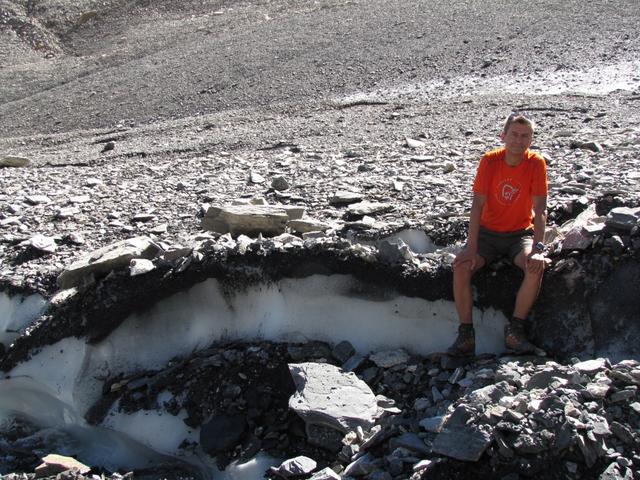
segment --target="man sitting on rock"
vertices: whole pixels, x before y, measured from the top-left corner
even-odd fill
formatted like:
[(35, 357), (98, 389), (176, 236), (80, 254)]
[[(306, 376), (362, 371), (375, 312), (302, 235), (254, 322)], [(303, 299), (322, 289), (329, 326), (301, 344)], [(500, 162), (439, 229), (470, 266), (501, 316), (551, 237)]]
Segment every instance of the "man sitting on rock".
[(534, 131), (534, 122), (523, 113), (514, 112), (507, 118), (500, 136), (504, 147), (486, 153), (481, 159), (473, 186), (473, 197), (466, 248), (458, 254), (453, 263), (453, 287), (456, 306), (460, 322), (458, 336), (448, 353), (457, 356), (475, 355), (475, 334), (472, 321), (473, 302), (471, 280), (475, 272), (499, 257), (505, 256), (524, 271), (524, 278), (516, 296), (513, 315), (505, 329), (505, 345), (509, 351), (521, 354), (536, 352), (536, 347), (525, 337), (525, 322), (540, 289), (545, 264), (543, 239), (545, 231), (547, 188), (546, 165), (542, 155), (529, 151)]

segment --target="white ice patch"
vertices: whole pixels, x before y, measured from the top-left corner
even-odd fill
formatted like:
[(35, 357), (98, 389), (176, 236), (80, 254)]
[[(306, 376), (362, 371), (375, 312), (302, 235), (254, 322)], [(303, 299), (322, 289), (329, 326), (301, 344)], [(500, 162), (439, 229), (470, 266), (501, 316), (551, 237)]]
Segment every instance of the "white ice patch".
[(103, 426), (125, 434), (136, 441), (154, 450), (165, 454), (174, 455), (178, 452), (178, 448), (184, 440), (197, 443), (199, 439), (199, 430), (188, 427), (183, 420), (188, 417), (186, 411), (181, 411), (177, 417), (161, 410), (141, 410), (131, 414), (117, 412), (117, 404), (109, 413), (103, 422)]
[[(187, 356), (221, 339), (288, 341), (302, 338), (322, 340), (335, 343), (348, 339), (360, 353), (402, 347), (419, 354), (444, 351), (456, 336), (458, 321), (454, 303), (442, 300), (432, 301), (402, 296), (392, 291), (376, 292), (348, 275), (316, 276), (300, 279), (285, 279), (268, 285), (262, 284), (226, 295), (217, 280), (210, 279), (158, 303), (143, 314), (132, 315), (104, 340), (94, 347), (85, 367), (90, 371), (104, 364), (112, 373), (161, 368), (174, 356)], [(503, 314), (492, 309), (483, 312), (476, 309), (474, 313), (478, 353), (503, 351), (503, 329), (506, 319)]]
[[(44, 347), (28, 361), (21, 363), (9, 372), (11, 377), (25, 377), (45, 389), (53, 396), (65, 404), (73, 406), (74, 410), (79, 410), (81, 416), (96, 398), (87, 398), (86, 390), (91, 389), (98, 392), (100, 387), (96, 385), (96, 371), (89, 372), (88, 378), (83, 371), (87, 350), (91, 348), (83, 340), (72, 337), (68, 337), (52, 345)], [(81, 398), (85, 402), (78, 402)]]
[(7, 346), (11, 344), (19, 336), (18, 332), (29, 325), (38, 318), (46, 306), (47, 302), (42, 296), (35, 294), (25, 297), (20, 295), (10, 296), (3, 292), (0, 292), (0, 342)]
[(445, 98), (459, 97), (462, 89), (467, 95), (506, 93), (528, 95), (558, 95), (569, 93), (592, 95), (605, 95), (617, 90), (632, 91), (640, 86), (638, 74), (640, 70), (640, 61), (622, 61), (615, 64), (598, 66), (582, 70), (548, 70), (537, 73), (528, 73), (527, 76), (508, 74), (484, 77), (476, 76), (467, 76), (444, 80), (434, 80), (418, 83), (412, 83), (386, 88), (381, 88), (368, 92), (360, 92), (336, 99), (337, 103), (360, 101), (391, 101), (398, 98), (409, 97), (421, 99), (436, 91)]
[[(175, 356), (185, 357), (223, 339), (283, 341), (306, 339), (316, 339), (335, 343), (348, 339), (361, 354), (400, 347), (421, 354), (442, 351), (455, 339), (458, 323), (454, 302), (441, 300), (433, 301), (402, 296), (392, 289), (367, 285), (348, 275), (317, 275), (301, 279), (289, 279), (228, 291), (217, 279), (211, 279), (157, 303), (144, 313), (130, 316), (98, 345), (88, 345), (84, 339), (68, 338), (43, 348), (8, 373), (9, 378), (0, 379), (0, 421), (13, 415), (26, 416), (36, 423), (72, 437), (80, 461), (109, 468), (137, 468), (171, 455), (205, 469), (214, 480), (261, 479), (265, 469), (280, 462), (265, 455), (241, 465), (232, 465), (224, 472), (218, 472), (209, 458), (188, 457), (178, 447), (184, 440), (198, 442), (199, 429), (190, 428), (183, 422), (185, 411), (174, 417), (162, 408), (163, 402), (171, 400), (171, 393), (164, 391), (158, 397), (159, 409), (126, 414), (113, 407), (101, 427), (89, 427), (83, 418), (88, 409), (100, 396), (105, 379), (149, 369), (161, 369)], [(491, 309), (483, 311), (474, 311), (478, 353), (503, 351), (504, 315)], [(409, 235), (399, 237), (420, 251), (422, 238)]]
[(73, 404), (68, 404), (60, 400), (58, 394), (39, 381), (26, 377), (0, 378), (0, 425), (13, 416), (25, 417), (44, 429), (37, 434), (44, 438), (51, 451), (73, 453), (81, 461), (91, 465), (100, 465), (112, 470), (142, 468), (162, 461), (164, 457), (150, 449), (133, 441), (119, 432), (99, 427), (88, 426)]
[(263, 453), (260, 453), (251, 460), (244, 463), (231, 463), (224, 472), (220, 472), (216, 477), (216, 480), (243, 480), (262, 479), (266, 470), (273, 466), (278, 467), (283, 460), (278, 460)]

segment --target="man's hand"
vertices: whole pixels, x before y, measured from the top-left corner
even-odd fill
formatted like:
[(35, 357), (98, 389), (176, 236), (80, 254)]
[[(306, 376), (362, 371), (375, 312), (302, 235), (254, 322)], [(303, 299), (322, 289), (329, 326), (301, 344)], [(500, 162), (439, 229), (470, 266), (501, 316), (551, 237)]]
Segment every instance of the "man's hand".
[(529, 273), (539, 273), (543, 272), (546, 261), (544, 254), (536, 252), (531, 252), (526, 258), (526, 268)]
[(466, 248), (458, 253), (455, 258), (453, 262), (453, 266), (456, 267), (465, 263), (468, 262), (469, 268), (470, 270), (474, 270), (476, 266), (477, 260), (477, 255), (475, 251), (468, 249), (470, 248)]

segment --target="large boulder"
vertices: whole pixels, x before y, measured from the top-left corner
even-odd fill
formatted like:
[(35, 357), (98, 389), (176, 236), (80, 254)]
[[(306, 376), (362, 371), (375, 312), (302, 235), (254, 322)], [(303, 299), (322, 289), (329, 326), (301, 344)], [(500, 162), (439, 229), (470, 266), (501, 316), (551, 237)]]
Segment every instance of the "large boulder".
[(228, 206), (209, 206), (201, 222), (202, 229), (224, 234), (229, 233), (235, 237), (239, 235), (256, 236), (260, 234), (271, 237), (284, 233), (288, 221), (300, 219), (304, 213), (304, 207), (292, 207), (261, 205), (232, 205)]
[(114, 243), (99, 249), (82, 257), (65, 269), (58, 277), (57, 281), (60, 288), (65, 289), (79, 285), (84, 278), (92, 274), (106, 274), (113, 270), (128, 268), (132, 259), (153, 259), (160, 249), (150, 238), (144, 236), (140, 236)]
[(355, 430), (358, 426), (368, 430), (373, 426), (378, 415), (378, 409), (376, 397), (367, 384), (361, 380), (353, 373), (347, 373), (331, 364), (309, 363), (290, 364), (289, 369), (294, 381), (297, 390), (289, 401), (289, 407), (294, 411), (308, 424), (325, 426), (344, 433)]

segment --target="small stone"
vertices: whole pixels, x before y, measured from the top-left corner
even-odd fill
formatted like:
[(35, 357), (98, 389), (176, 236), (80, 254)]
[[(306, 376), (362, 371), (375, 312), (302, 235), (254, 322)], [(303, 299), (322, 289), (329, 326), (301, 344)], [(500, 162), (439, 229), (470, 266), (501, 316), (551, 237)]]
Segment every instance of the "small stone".
[(282, 462), (278, 468), (271, 471), (276, 474), (285, 478), (306, 475), (312, 472), (317, 467), (317, 463), (311, 458), (304, 456), (299, 456)]
[(313, 474), (308, 480), (340, 480), (341, 478), (335, 471), (328, 467), (327, 467)]
[(610, 400), (613, 403), (625, 402), (631, 399), (635, 396), (635, 392), (632, 390), (621, 390), (617, 392), (616, 392), (611, 395)]
[(73, 204), (82, 203), (86, 203), (90, 201), (91, 201), (91, 197), (87, 195), (80, 195), (78, 196), (74, 196), (69, 198), (69, 202)]
[(444, 400), (444, 396), (441, 393), (436, 386), (433, 386), (431, 390), (432, 390), (432, 395), (434, 404), (435, 403), (437, 403), (443, 400)]
[(289, 183), (284, 176), (277, 176), (272, 179), (271, 185), (275, 190), (282, 191), (287, 190), (291, 187)]
[(53, 237), (38, 234), (29, 239), (26, 243), (35, 249), (45, 253), (53, 253), (57, 250), (57, 246)]
[(607, 368), (607, 363), (606, 359), (602, 358), (597, 359), (589, 360), (577, 363), (572, 366), (580, 373), (592, 375)]
[(626, 426), (616, 421), (611, 423), (611, 430), (614, 435), (619, 439), (626, 444), (631, 445), (635, 445), (635, 440), (634, 435), (630, 429)]
[(250, 173), (250, 182), (256, 184), (260, 184), (265, 182), (265, 178), (262, 175), (255, 171), (251, 170)]
[(74, 207), (65, 207), (57, 210), (55, 214), (55, 218), (58, 219), (63, 220), (71, 218), (79, 214), (80, 214), (80, 210), (78, 208)]
[(132, 217), (132, 222), (140, 222), (142, 223), (150, 221), (155, 219), (157, 217), (153, 214), (149, 213), (143, 213), (141, 214), (137, 214)]
[(105, 143), (103, 148), (100, 153), (104, 153), (109, 151), (114, 150), (115, 146), (115, 142), (113, 141), (109, 141)]
[(616, 228), (629, 231), (630, 230), (637, 225), (640, 220), (640, 208), (617, 207), (610, 210), (606, 217), (605, 224), (610, 227)]
[(352, 357), (355, 352), (355, 349), (351, 343), (347, 341), (342, 341), (333, 348), (331, 353), (333, 357), (343, 364)]
[(360, 202), (363, 198), (361, 194), (359, 193), (347, 191), (337, 191), (334, 195), (330, 200), (331, 205), (342, 205)]
[(155, 265), (151, 260), (145, 259), (133, 259), (130, 261), (129, 272), (132, 277), (145, 274), (150, 272), (155, 269)]
[(51, 203), (51, 199), (44, 195), (31, 195), (26, 197), (26, 200), (28, 204), (34, 205)]
[(404, 364), (409, 360), (409, 355), (405, 351), (401, 349), (395, 350), (389, 350), (385, 351), (377, 352), (369, 356), (369, 359), (379, 367), (382, 368), (389, 368), (393, 367), (397, 365)]
[(409, 137), (405, 137), (405, 144), (408, 148), (415, 149), (421, 148), (425, 146), (425, 143), (423, 142)]
[(419, 422), (419, 426), (429, 432), (436, 433), (440, 432), (444, 424), (445, 420), (445, 416), (434, 416), (436, 417), (431, 417), (423, 419)]
[(166, 223), (164, 224), (157, 225), (149, 229), (149, 232), (157, 235), (161, 235), (167, 232), (168, 226)]
[(87, 473), (92, 469), (73, 458), (55, 454), (50, 454), (42, 458), (43, 463), (35, 468), (36, 478), (41, 478), (50, 476), (54, 476), (60, 473), (73, 469), (77, 470), (78, 473), (82, 475)]

